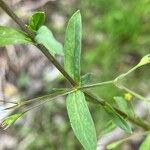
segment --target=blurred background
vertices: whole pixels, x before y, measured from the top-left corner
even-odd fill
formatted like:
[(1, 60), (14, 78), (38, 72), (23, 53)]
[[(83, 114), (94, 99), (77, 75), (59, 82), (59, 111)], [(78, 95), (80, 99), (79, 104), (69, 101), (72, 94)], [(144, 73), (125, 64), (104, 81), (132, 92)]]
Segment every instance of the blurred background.
[[(27, 23), (30, 16), (36, 11), (44, 11), (46, 15), (46, 20), (45, 24), (50, 28), (56, 38), (63, 44), (66, 26), (69, 19), (74, 12), (79, 9), (81, 11), (83, 28), (82, 53), (82, 75), (88, 73), (92, 73), (92, 83), (104, 81), (113, 79), (120, 74), (128, 70), (137, 63), (142, 57), (150, 52), (150, 0), (78, 0), (5, 0), (16, 14), (26, 23)], [(31, 45), (22, 45), (12, 46), (13, 45), (0, 48), (0, 99), (16, 100), (22, 98), (29, 99), (51, 93), (52, 88), (67, 87), (68, 83), (58, 71), (37, 48)], [(48, 103), (28, 113), (22, 118), (17, 121), (14, 126), (4, 131), (0, 129), (0, 150), (78, 150), (83, 149), (75, 137), (70, 126), (68, 117), (66, 113), (65, 102), (65, 98), (61, 98)], [(125, 135), (122, 130), (117, 128), (109, 134), (101, 137), (101, 132), (109, 120), (109, 118), (102, 108), (93, 104), (89, 104), (90, 108), (96, 127), (98, 139), (98, 150), (106, 150), (105, 145), (113, 141), (124, 137)], [(125, 85), (142, 95), (146, 97), (150, 97), (150, 67), (147, 65), (137, 70), (128, 77), (124, 82)], [(106, 86), (93, 89), (92, 92), (100, 96), (112, 104), (114, 96), (124, 96), (125, 92), (120, 90), (113, 86)], [(138, 150), (139, 145), (145, 137), (142, 136), (135, 136), (114, 150)], [(4, 25), (16, 28), (19, 28), (10, 17), (5, 12), (0, 9), (0, 25)], [(142, 117), (147, 119), (147, 110), (145, 106), (141, 101), (134, 98), (133, 103), (136, 112)], [(0, 105), (0, 119), (12, 113), (11, 111), (3, 112), (3, 105)], [(57, 58), (63, 65), (63, 58), (57, 57)], [(136, 131), (141, 130), (136, 128)]]

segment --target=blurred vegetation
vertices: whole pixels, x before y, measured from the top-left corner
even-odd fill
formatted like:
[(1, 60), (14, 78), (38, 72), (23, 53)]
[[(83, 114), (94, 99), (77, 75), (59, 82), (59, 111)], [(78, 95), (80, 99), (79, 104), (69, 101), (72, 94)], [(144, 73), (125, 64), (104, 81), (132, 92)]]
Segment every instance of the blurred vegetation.
[[(63, 42), (64, 35), (67, 22), (72, 14), (78, 9), (80, 9), (82, 15), (83, 25), (82, 60), (82, 75), (89, 72), (92, 73), (92, 82), (110, 80), (114, 78), (121, 73), (125, 72), (139, 61), (141, 57), (149, 53), (150, 43), (150, 0), (133, 0), (135, 1), (127, 0), (85, 0), (63, 1), (59, 0), (53, 7), (49, 3), (44, 7), (38, 9), (46, 12), (47, 20), (46, 24), (52, 29), (54, 34)], [(49, 103), (48, 104), (32, 112), (32, 114), (27, 115), (26, 120), (30, 120), (29, 123), (24, 123), (17, 124), (14, 128), (10, 129), (13, 133), (15, 131), (16, 136), (20, 137), (21, 143), (25, 143), (25, 149), (30, 150), (57, 150), (74, 150), (81, 149), (80, 145), (74, 136), (70, 126), (65, 107), (65, 102), (61, 100)], [(150, 85), (149, 75), (150, 71), (149, 67), (146, 66), (140, 69), (139, 69), (132, 74), (128, 80), (124, 81), (130, 88), (139, 92), (144, 95), (148, 94), (148, 85)], [(101, 130), (106, 124), (109, 119), (106, 115), (101, 107), (90, 104), (97, 131), (97, 135), (100, 136)], [(122, 95), (125, 93), (117, 89), (113, 86), (107, 86), (105, 87), (97, 88), (93, 90), (94, 93), (102, 97), (112, 103), (114, 96)], [(64, 82), (63, 78), (56, 79), (52, 82), (46, 80), (46, 77), (42, 77), (45, 84), (43, 91), (38, 95), (50, 93), (50, 88), (61, 86)], [(66, 23), (63, 27), (58, 29), (53, 23), (51, 19), (51, 14), (53, 11), (62, 15), (66, 18)], [(22, 73), (18, 80), (18, 84), (23, 91), (28, 81), (28, 76), (24, 73)]]

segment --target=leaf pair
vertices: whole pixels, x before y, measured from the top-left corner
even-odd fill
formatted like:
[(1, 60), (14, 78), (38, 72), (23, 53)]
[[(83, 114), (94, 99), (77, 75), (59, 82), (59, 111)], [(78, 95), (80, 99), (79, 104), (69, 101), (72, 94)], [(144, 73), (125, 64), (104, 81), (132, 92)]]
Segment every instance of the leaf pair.
[[(37, 12), (33, 14), (29, 20), (28, 27), (31, 31), (36, 33), (35, 39), (34, 39), (37, 44), (41, 44), (45, 46), (53, 56), (55, 54), (63, 55), (63, 49), (61, 43), (58, 42), (54, 37), (51, 31), (45, 26), (43, 26), (45, 19), (45, 14), (42, 12)], [(14, 29), (10, 27), (2, 26), (0, 26), (0, 46), (4, 46), (14, 44), (25, 44), (34, 42), (23, 32), (15, 29)]]
[[(96, 150), (96, 142), (97, 142), (95, 129), (93, 121), (87, 104), (85, 98), (84, 93), (81, 91), (76, 91), (76, 92), (69, 94), (66, 101), (67, 109), (72, 128), (73, 128), (74, 133), (80, 142), (86, 150)], [(79, 11), (77, 11), (71, 18), (68, 23), (65, 36), (64, 53), (64, 65), (65, 69), (70, 76), (74, 79), (77, 84), (81, 84), (80, 67), (81, 44), (81, 37), (82, 29), (81, 20), (81, 16)]]

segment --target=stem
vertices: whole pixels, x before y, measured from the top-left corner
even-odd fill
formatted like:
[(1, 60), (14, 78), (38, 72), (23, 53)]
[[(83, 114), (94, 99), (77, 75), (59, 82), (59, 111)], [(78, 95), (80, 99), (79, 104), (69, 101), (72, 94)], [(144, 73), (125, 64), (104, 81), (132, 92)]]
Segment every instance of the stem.
[(71, 89), (73, 90), (70, 90), (66, 92), (59, 95), (57, 95), (51, 98), (52, 99), (47, 99), (41, 102), (41, 103), (29, 108), (30, 109), (25, 110), (25, 112), (27, 112), (36, 108), (50, 101), (61, 97), (67, 95), (76, 91), (76, 89)]
[(3, 0), (0, 0), (0, 6), (13, 20), (19, 25), (21, 29), (29, 35), (31, 39), (34, 39), (34, 33), (31, 32), (27, 27), (21, 20), (17, 15), (16, 17), (16, 15), (10, 8)]
[(114, 84), (117, 84), (119, 80), (120, 81), (121, 80), (129, 74), (131, 73), (139, 67), (138, 63), (137, 65), (132, 68), (128, 71), (127, 72), (120, 75), (114, 79)]
[(79, 88), (80, 89), (87, 89), (96, 87), (110, 84), (113, 84), (114, 81), (112, 79), (111, 81), (107, 81), (93, 84), (86, 85)]
[(62, 91), (58, 93), (56, 93), (50, 94), (35, 98), (31, 99), (21, 102), (23, 100), (19, 100), (19, 101), (16, 106), (8, 107), (3, 110), (13, 109), (12, 108), (14, 109), (29, 105), (30, 105), (35, 102), (40, 103), (40, 104), (45, 101), (49, 101), (49, 100), (57, 98), (59, 96), (68, 95), (66, 94), (71, 93), (75, 91), (76, 90), (78, 89), (70, 88), (72, 89), (65, 90), (67, 91)]
[(140, 95), (126, 87), (122, 85), (121, 84), (121, 88), (128, 92), (129, 93), (130, 93), (134, 96), (146, 102), (148, 102), (150, 101), (146, 98)]
[[(27, 27), (20, 19), (9, 7), (3, 0), (0, 0), (0, 7), (15, 21), (26, 34), (28, 34), (28, 35), (32, 40), (33, 41), (34, 41), (34, 37), (35, 37), (34, 33), (30, 31)], [(72, 86), (76, 86), (78, 85), (68, 74), (59, 63), (49, 52), (43, 45), (39, 44), (36, 44), (38, 45), (34, 45), (41, 50), (48, 59), (49, 60), (54, 64), (52, 65), (56, 65), (55, 66), (64, 76), (71, 84)]]
[(137, 65), (135, 66), (125, 73), (124, 76), (126, 76), (137, 69), (139, 66)]
[[(125, 113), (118, 109), (114, 107), (113, 107), (115, 111), (125, 119), (127, 119), (131, 122), (135, 124), (140, 127), (141, 127), (145, 130), (150, 130), (150, 126), (149, 123), (142, 120), (138, 117), (135, 117), (129, 116)], [(109, 106), (109, 104), (104, 100), (100, 98), (95, 97), (94, 95), (88, 92), (84, 92), (86, 97), (88, 97), (90, 99), (94, 100), (94, 102), (98, 104), (98, 103), (103, 106)]]
[[(70, 83), (72, 86), (77, 87), (78, 85), (70, 76), (59, 63), (48, 51), (43, 45), (36, 45), (36, 47), (40, 49), (44, 54), (53, 64), (64, 76)], [(31, 32), (27, 27), (16, 15), (3, 0), (0, 0), (0, 7), (15, 21), (26, 34), (28, 34), (28, 35), (34, 42), (34, 35), (35, 37), (34, 33)], [(146, 130), (149, 130), (150, 128), (149, 124), (148, 124), (143, 121), (136, 118), (133, 118), (126, 115), (128, 114), (125, 114), (125, 113), (121, 111), (116, 108), (114, 108), (122, 117), (127, 118), (132, 122), (137, 125), (141, 127)], [(106, 106), (107, 104), (107, 102), (101, 99), (97, 98), (90, 93), (85, 91), (85, 96), (93, 100), (92, 103), (94, 100), (94, 103), (99, 104), (103, 105), (101, 106)], [(99, 86), (97, 85), (92, 85), (93, 87), (95, 86)]]
[(49, 59), (52, 63), (63, 75), (71, 84), (73, 86), (77, 86), (77, 84), (69, 75), (59, 63), (49, 52), (44, 46), (39, 44), (38, 46), (37, 44), (37, 48), (39, 48), (44, 54), (48, 59), (48, 61)]

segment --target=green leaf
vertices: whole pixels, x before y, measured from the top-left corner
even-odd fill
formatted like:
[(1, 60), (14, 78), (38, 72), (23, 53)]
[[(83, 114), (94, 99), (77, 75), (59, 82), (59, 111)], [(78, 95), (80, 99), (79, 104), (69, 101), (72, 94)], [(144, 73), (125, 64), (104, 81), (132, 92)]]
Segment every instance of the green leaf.
[(39, 44), (43, 44), (49, 51), (50, 53), (54, 55), (55, 54), (63, 55), (63, 48), (61, 44), (61, 43), (58, 42), (54, 37), (51, 31), (45, 26), (41, 26), (38, 30), (35, 37), (35, 41)]
[(90, 82), (91, 80), (92, 74), (90, 73), (88, 73), (82, 76), (81, 77), (81, 84), (84, 85)]
[(75, 12), (69, 21), (67, 27), (65, 36), (64, 51), (64, 66), (69, 75), (77, 82), (80, 82), (80, 64), (81, 46), (81, 34), (82, 30), (81, 19), (80, 11), (76, 11), (78, 12)]
[(148, 135), (140, 146), (139, 150), (150, 150), (150, 135)]
[(117, 141), (116, 141), (108, 145), (107, 144), (107, 148), (108, 150), (117, 148), (117, 147), (125, 141), (128, 139), (122, 139)]
[(29, 22), (28, 24), (30, 25), (28, 25), (31, 30), (36, 31), (44, 24), (45, 20), (45, 13), (43, 12), (36, 12), (30, 17)]
[(148, 54), (142, 58), (137, 66), (139, 67), (147, 64), (150, 63), (150, 54)]
[(4, 26), (0, 26), (0, 47), (6, 46), (7, 45), (18, 44), (22, 44), (31, 43), (31, 39), (25, 35), (26, 34), (22, 32), (9, 27)]
[(72, 128), (73, 128), (74, 133), (80, 142), (86, 150), (96, 150), (96, 145), (97, 141), (96, 137), (96, 133), (93, 121), (88, 107), (83, 92), (79, 91), (75, 91), (77, 92), (72, 93), (67, 96), (66, 105), (67, 105), (67, 109), (68, 113)]
[(110, 132), (116, 128), (116, 124), (113, 123), (111, 119), (102, 130), (101, 128), (101, 135), (104, 135)]
[(17, 121), (16, 120), (20, 118), (25, 112), (21, 113), (19, 113), (6, 117), (1, 124), (1, 126), (4, 130), (8, 128), (13, 124)]
[(130, 104), (130, 102), (126, 100), (122, 97), (118, 96), (116, 96), (115, 98), (114, 96), (115, 102), (116, 102), (120, 109), (121, 110), (129, 116), (134, 116), (134, 111)]
[(125, 131), (129, 133), (132, 133), (132, 129), (131, 128), (123, 117), (118, 114), (110, 105), (108, 105), (104, 107), (106, 111), (110, 116), (110, 117), (114, 123)]

